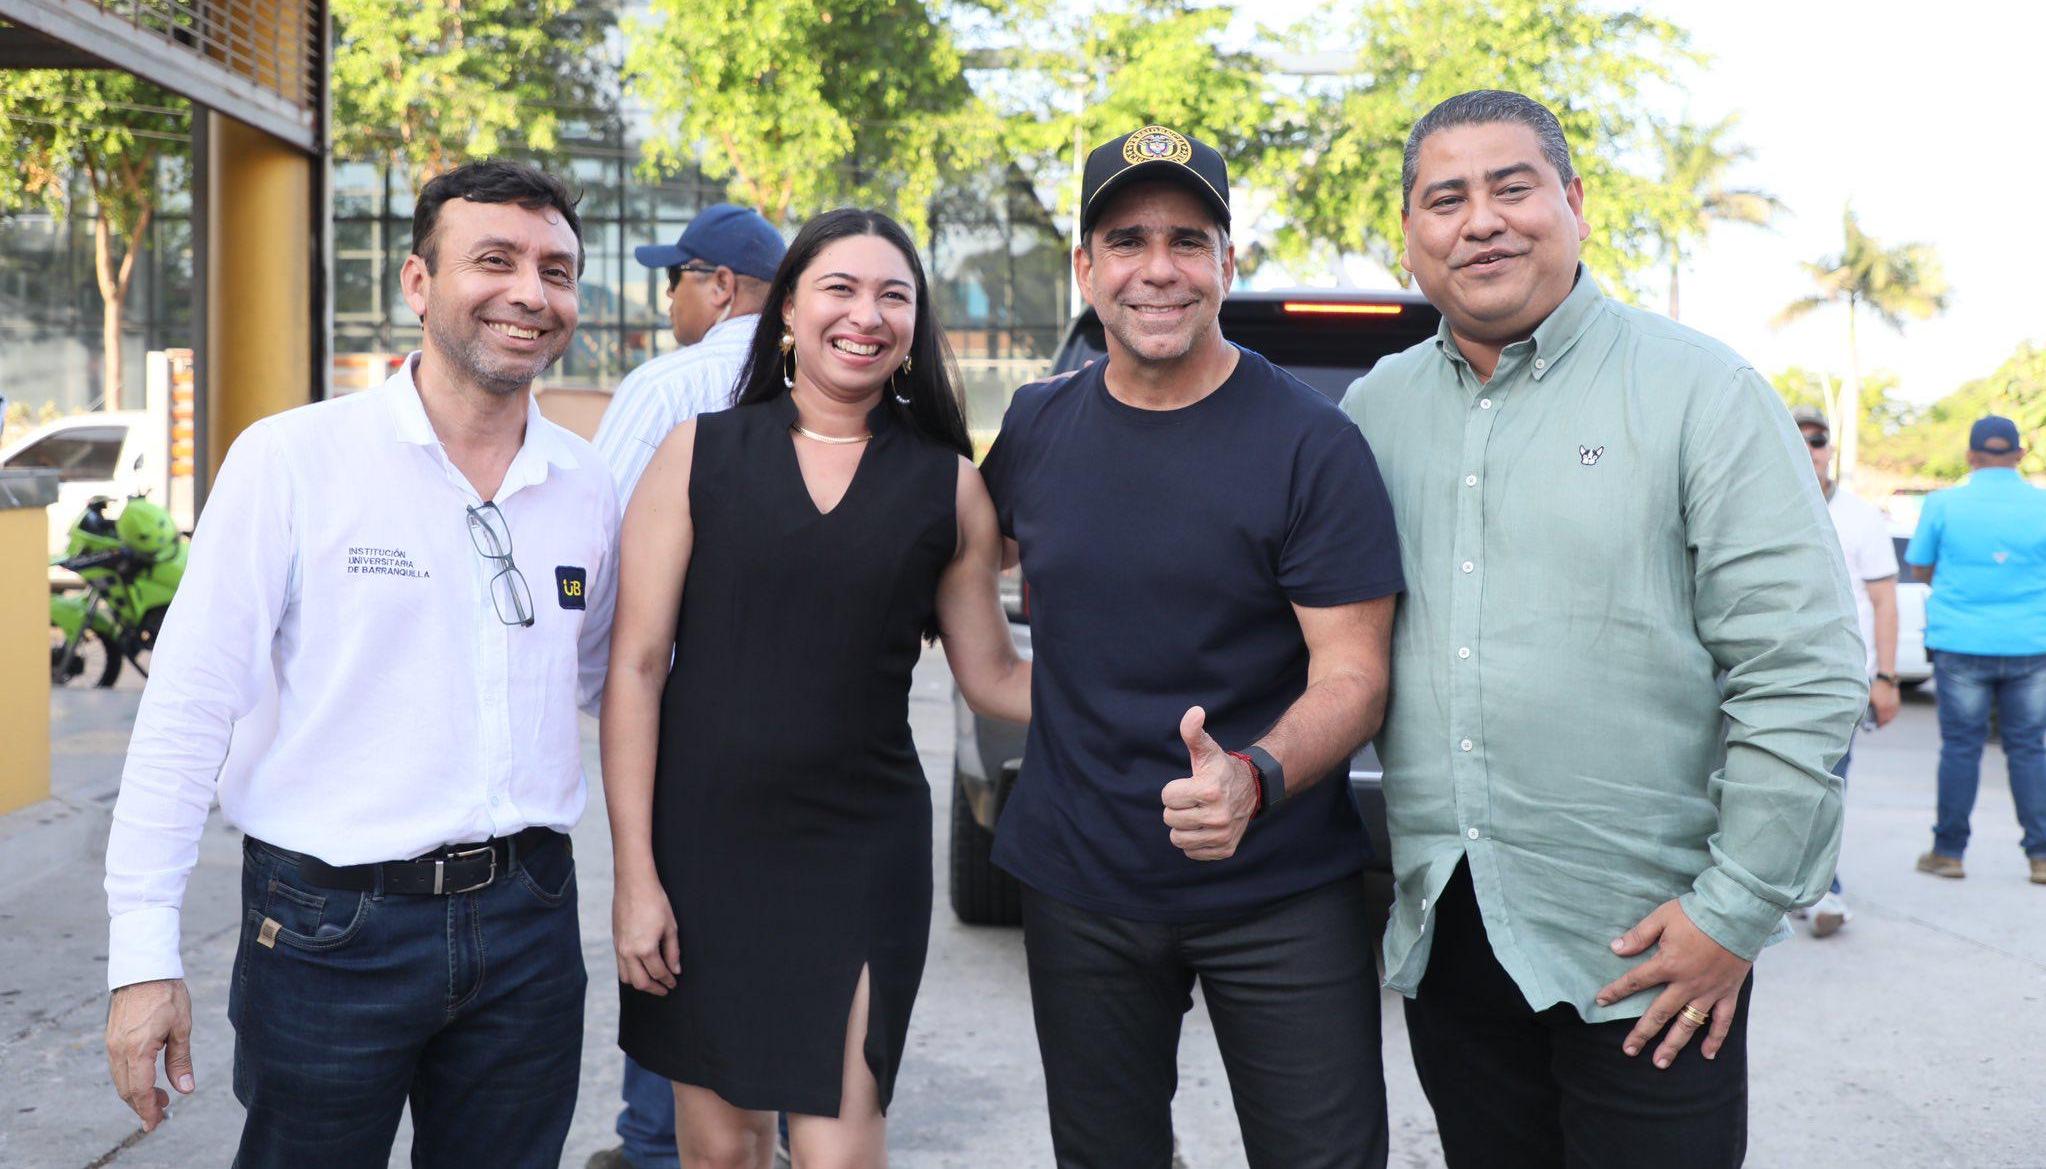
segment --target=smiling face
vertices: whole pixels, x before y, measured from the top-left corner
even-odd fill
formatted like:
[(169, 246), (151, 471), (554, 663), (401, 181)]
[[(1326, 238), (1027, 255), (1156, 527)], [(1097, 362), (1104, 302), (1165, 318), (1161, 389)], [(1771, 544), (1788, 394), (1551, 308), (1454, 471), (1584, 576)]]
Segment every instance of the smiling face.
[(1402, 263), (1458, 336), (1498, 347), (1525, 338), (1567, 297), (1574, 283), (1582, 243), (1588, 236), (1580, 179), (1565, 184), (1543, 156), (1535, 131), (1515, 121), (1458, 125), (1429, 135), (1420, 145), (1411, 202), (1402, 219), (1406, 245)]
[(1135, 185), (1118, 195), (1096, 220), (1087, 245), (1073, 253), (1080, 290), (1101, 320), (1112, 345), (1140, 363), (1169, 363), (1185, 358), (1204, 342), (1218, 341), (1217, 319), (1221, 302), (1234, 277), (1233, 249), (1205, 202), (1175, 183), (1152, 182)]
[(782, 315), (785, 327), (794, 337), (797, 378), (839, 401), (858, 401), (878, 393), (910, 353), (917, 323), (915, 274), (905, 256), (892, 244), (878, 235), (855, 235), (837, 239), (819, 250), (809, 265), (796, 277)]
[(435, 260), (431, 266), (418, 253), (408, 256), (400, 276), (406, 301), (425, 326), (424, 346), (436, 361), (489, 393), (508, 394), (522, 390), (565, 352), (578, 320), (577, 285), (578, 240), (567, 222), (553, 208), (528, 209), (513, 203), (480, 203), (454, 198), (441, 206), (429, 246)]

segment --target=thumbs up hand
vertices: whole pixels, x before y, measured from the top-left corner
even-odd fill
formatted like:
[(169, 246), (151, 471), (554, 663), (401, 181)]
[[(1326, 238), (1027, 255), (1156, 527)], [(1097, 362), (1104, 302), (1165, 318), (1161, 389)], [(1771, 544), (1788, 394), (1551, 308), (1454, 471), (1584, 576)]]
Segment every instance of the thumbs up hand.
[(1205, 710), (1195, 705), (1182, 718), (1179, 731), (1188, 751), (1191, 774), (1167, 784), (1160, 792), (1172, 844), (1192, 859), (1207, 862), (1233, 856), (1257, 804), (1256, 780), (1248, 764), (1224, 751), (1205, 729)]

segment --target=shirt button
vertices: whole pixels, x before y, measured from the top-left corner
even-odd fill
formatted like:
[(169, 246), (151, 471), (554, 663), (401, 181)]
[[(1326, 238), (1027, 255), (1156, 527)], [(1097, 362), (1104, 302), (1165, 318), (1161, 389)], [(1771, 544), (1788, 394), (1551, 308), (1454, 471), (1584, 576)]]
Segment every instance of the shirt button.
[(1539, 371), (1546, 368), (1546, 360), (1542, 358), (1537, 358), (1533, 363), (1535, 369)]
[(1471, 655), (1471, 650), (1467, 647), (1461, 647), (1457, 650), (1459, 659), (1468, 659)]
[(1480, 404), (1481, 409), (1489, 410), (1493, 404), (1491, 399), (1487, 398), (1485, 399), (1481, 399)]
[(1460, 565), (1462, 572), (1468, 574), (1474, 572), (1474, 562), (1466, 561)]
[(1467, 475), (1464, 481), (1466, 486), (1476, 487), (1478, 481), (1476, 475)]
[(501, 805), (501, 796), (497, 794), (492, 794), (489, 798), (489, 804), (494, 807)]
[(1469, 752), (1474, 749), (1474, 744), (1472, 739), (1464, 738), (1459, 744), (1462, 751)]
[(1480, 831), (1474, 827), (1467, 830), (1467, 837), (1472, 840), (1476, 840), (1480, 838)]
[(1426, 897), (1420, 900), (1419, 906), (1422, 911), (1426, 911), (1429, 905), (1429, 901)]

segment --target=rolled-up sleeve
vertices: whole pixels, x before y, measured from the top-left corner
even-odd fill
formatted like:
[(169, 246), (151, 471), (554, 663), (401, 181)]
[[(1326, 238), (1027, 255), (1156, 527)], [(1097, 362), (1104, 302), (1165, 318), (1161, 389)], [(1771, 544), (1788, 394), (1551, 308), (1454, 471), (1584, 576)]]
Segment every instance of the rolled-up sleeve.
[(107, 846), (105, 883), (109, 915), (108, 988), (184, 975), (179, 953), (182, 901), (236, 719), (251, 713), (272, 683), (272, 645), (291, 592), (294, 563), (293, 500), (289, 462), (280, 453), (274, 427), (259, 423), (235, 442), (220, 471), (191, 545), (186, 570), (153, 649), (150, 675), (134, 724)]
[(1708, 793), (1719, 811), (1718, 829), (1708, 842), (1711, 861), (1681, 902), (1690, 919), (1726, 949), (1752, 960), (1789, 909), (1814, 902), (1828, 887), (1837, 859), (1842, 820), (1840, 782), (1831, 773), (1868, 698), (1853, 601), (1831, 527), (1796, 432), (1773, 392), (1752, 369), (1741, 369), (1721, 400), (1689, 421), (1683, 447), (1684, 522), (1694, 561), (1694, 612), (1698, 636), (1722, 671), (1727, 748), (1725, 767), (1711, 778)]

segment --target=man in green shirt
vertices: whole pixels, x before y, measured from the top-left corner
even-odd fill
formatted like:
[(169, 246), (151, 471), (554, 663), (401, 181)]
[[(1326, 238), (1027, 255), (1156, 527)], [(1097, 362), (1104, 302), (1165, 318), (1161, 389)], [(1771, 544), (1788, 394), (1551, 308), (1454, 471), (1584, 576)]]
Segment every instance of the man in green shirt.
[(1832, 878), (1842, 820), (1839, 782), (1829, 773), (1868, 698), (1863, 653), (1843, 564), (1798, 434), (1767, 382), (1727, 347), (1662, 318), (1608, 300), (1579, 262), (1586, 199), (1555, 116), (1520, 94), (1481, 90), (1444, 101), (1414, 127), (1404, 154), (1406, 265), (1444, 320), (1436, 338), (1385, 360), (1351, 387), (1344, 404), (1377, 454), (1395, 510), (1409, 591), (1395, 619), (1391, 705), (1380, 741), (1397, 889), (1384, 953), (1389, 984), (1406, 996), (1412, 1050), (1451, 1166), (1718, 1167), (1739, 1165), (1746, 1147), (1745, 1005), (1753, 960), (1792, 908), (1816, 902)]

